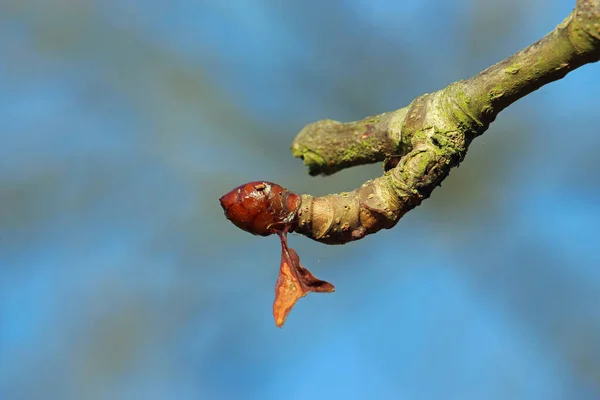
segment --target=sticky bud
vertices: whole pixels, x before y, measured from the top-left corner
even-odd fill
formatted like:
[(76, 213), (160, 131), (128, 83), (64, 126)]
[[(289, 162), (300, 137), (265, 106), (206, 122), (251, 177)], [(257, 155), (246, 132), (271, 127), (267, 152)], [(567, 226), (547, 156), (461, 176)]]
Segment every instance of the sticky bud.
[(239, 228), (255, 235), (267, 236), (277, 232), (281, 232), (287, 228), (288, 231), (292, 229), (296, 222), (298, 210), (301, 204), (300, 196), (276, 184), (263, 181), (246, 183), (234, 189), (220, 198), (220, 202), (227, 218)]

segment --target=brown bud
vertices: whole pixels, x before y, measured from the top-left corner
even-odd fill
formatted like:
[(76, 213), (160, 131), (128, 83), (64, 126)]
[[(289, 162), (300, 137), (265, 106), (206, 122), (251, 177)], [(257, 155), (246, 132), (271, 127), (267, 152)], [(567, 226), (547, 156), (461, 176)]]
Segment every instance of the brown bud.
[(226, 217), (234, 224), (241, 229), (256, 235), (267, 236), (273, 233), (288, 230), (292, 230), (297, 218), (297, 212), (301, 204), (301, 197), (294, 193), (276, 184), (263, 181), (246, 183), (234, 189), (220, 198), (220, 202), (225, 212)]

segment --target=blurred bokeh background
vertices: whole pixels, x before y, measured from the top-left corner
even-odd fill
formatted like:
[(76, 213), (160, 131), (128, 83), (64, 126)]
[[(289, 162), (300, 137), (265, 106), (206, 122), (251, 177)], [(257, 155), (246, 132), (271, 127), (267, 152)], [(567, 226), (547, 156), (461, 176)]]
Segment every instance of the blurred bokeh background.
[(473, 143), (465, 161), (423, 205), (410, 213), (393, 229), (345, 246), (326, 246), (295, 235), (289, 241), (314, 274), (337, 285), (334, 295), (311, 295), (300, 301), (282, 330), (276, 329), (270, 313), (280, 254), (277, 238), (256, 238), (237, 229), (224, 218), (217, 198), (241, 183), (265, 178), (297, 191), (317, 195), (351, 189), (380, 174), (380, 166), (354, 168), (326, 178), (310, 178), (300, 160), (292, 158), (288, 145), (306, 123), (325, 118), (347, 121), (403, 107), (416, 96), (470, 76), (535, 41), (556, 26), (574, 8), (574, 0), (519, 1), (263, 0), (212, 1), (70, 0), (39, 1), (2, 0), (0, 8), (0, 399), (513, 399), (600, 399), (600, 179), (598, 174), (600, 65), (589, 65), (523, 99), (502, 113), (486, 134)]

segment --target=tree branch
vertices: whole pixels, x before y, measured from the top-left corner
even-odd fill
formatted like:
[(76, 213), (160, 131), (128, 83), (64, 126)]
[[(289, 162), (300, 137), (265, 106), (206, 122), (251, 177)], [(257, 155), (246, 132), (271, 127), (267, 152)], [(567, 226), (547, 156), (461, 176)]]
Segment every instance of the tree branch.
[(498, 113), (519, 99), (549, 83), (562, 78), (571, 71), (583, 65), (600, 60), (600, 0), (578, 0), (574, 11), (554, 30), (537, 42), (467, 80), (456, 82), (437, 92), (420, 96), (405, 108), (349, 123), (326, 120), (307, 125), (296, 137), (292, 145), (292, 154), (303, 159), (311, 175), (328, 174), (356, 165), (384, 161), (384, 175), (369, 181), (351, 192), (317, 197), (303, 194), (295, 231), (323, 243), (342, 244), (394, 226), (404, 214), (420, 204), (463, 159), (472, 140), (485, 132)]

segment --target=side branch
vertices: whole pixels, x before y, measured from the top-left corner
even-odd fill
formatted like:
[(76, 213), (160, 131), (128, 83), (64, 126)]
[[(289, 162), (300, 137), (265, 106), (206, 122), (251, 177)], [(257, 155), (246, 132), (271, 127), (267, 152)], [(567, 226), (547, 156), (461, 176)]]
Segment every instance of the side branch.
[[(297, 136), (293, 142), (291, 147), (293, 155), (302, 159), (309, 168), (309, 175), (329, 175), (348, 167), (379, 162), (396, 153), (400, 142), (402, 122), (406, 113), (401, 110), (394, 112), (381, 114), (358, 121), (346, 123), (326, 119), (307, 125)], [(324, 136), (322, 132), (328, 132)]]
[(600, 0), (578, 0), (576, 8), (556, 29), (537, 42), (469, 79), (454, 83), (441, 90), (415, 99), (408, 107), (355, 122), (343, 123), (327, 120), (311, 124), (302, 130), (293, 142), (292, 151), (296, 157), (302, 157), (311, 175), (330, 174), (350, 166), (385, 160), (383, 176), (367, 182), (352, 192), (316, 197), (302, 194), (296, 231), (318, 241), (330, 244), (342, 244), (394, 226), (403, 215), (421, 203), (463, 159), (470, 143), (475, 137), (484, 133), (500, 111), (516, 101), (546, 84), (562, 78), (569, 72), (585, 64), (600, 60)]

